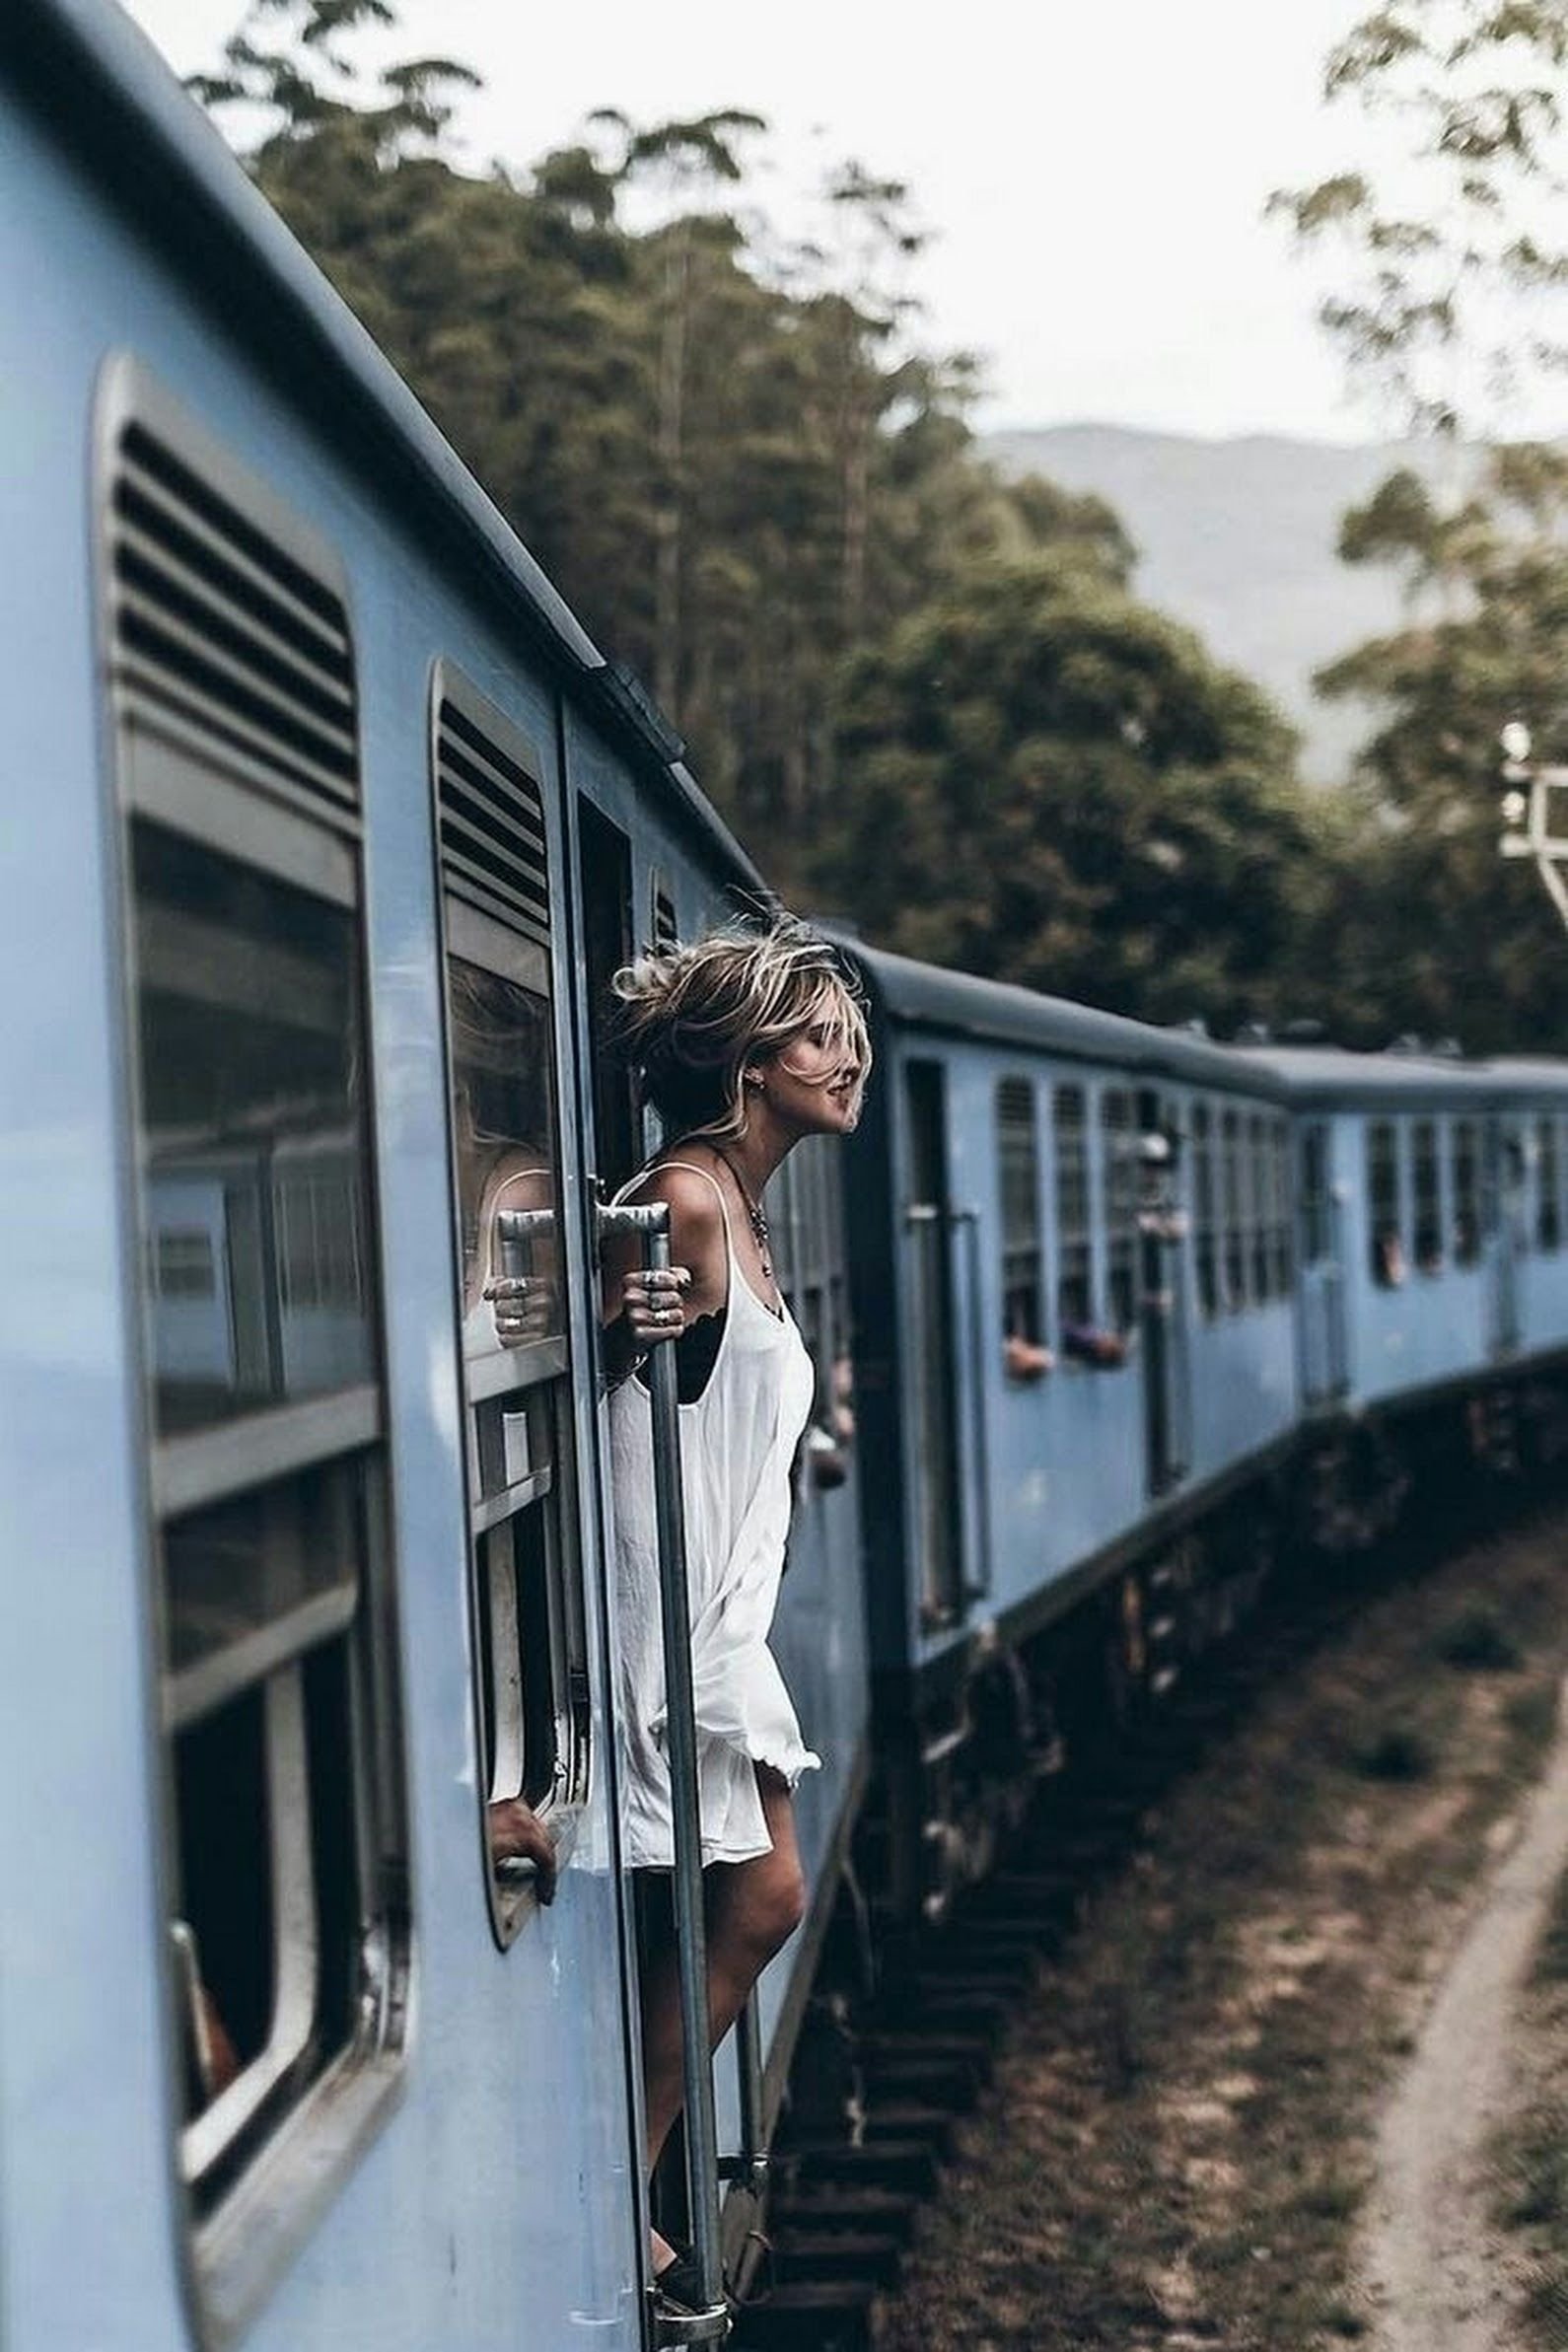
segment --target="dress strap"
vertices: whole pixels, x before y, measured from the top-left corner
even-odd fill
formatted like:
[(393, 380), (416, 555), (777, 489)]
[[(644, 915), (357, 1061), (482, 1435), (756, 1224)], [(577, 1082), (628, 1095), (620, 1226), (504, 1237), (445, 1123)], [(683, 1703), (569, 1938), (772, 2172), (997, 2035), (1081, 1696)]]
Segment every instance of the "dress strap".
[(694, 1174), (710, 1184), (718, 1200), (723, 1220), (728, 1253), (733, 1260), (735, 1254), (728, 1208), (723, 1189), (711, 1173), (690, 1162), (661, 1158), (628, 1181), (615, 1195), (613, 1205), (620, 1205), (628, 1196), (664, 1169), (677, 1169)]

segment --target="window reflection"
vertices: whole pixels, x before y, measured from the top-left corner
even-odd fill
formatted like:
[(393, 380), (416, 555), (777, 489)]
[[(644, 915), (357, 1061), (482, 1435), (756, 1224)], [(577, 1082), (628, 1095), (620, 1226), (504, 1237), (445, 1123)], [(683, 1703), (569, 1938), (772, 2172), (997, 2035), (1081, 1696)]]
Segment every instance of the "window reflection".
[(132, 830), (144, 1166), (144, 1279), (155, 1368), (157, 1429), (167, 1436), (373, 1378), (374, 1351), (365, 1263), (363, 1031), (352, 913), (142, 820)]
[[(464, 1355), (470, 1357), (510, 1344), (557, 1336), (565, 1328), (556, 1236), (547, 1215), (556, 1206), (548, 999), (484, 967), (455, 956), (448, 959), (457, 1165), (461, 1226)], [(531, 1213), (540, 1217), (514, 1256), (502, 1247), (495, 1223), (501, 1211)], [(500, 1323), (484, 1289), (506, 1275), (527, 1286)]]

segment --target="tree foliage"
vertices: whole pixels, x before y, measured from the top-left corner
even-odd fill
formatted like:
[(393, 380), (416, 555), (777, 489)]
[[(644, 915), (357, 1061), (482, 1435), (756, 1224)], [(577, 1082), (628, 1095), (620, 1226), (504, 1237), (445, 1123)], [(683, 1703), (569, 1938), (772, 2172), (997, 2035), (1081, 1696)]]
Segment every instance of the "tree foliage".
[(1221, 1025), (1289, 1011), (1289, 939), (1313, 853), (1306, 805), (1291, 782), (1292, 734), (1254, 686), (1212, 663), (1192, 634), (1127, 596), (1116, 551), (1066, 553), (1060, 541), (1052, 552), (976, 567), (851, 664), (840, 715), (841, 815), (820, 852), (818, 880), (875, 938), (903, 952), (1074, 996), (1158, 1021), (1202, 1015)]
[(1561, 373), (1568, 361), (1568, 133), (1562, 101), (1568, 54), (1568, 0), (1391, 0), (1361, 18), (1327, 56), (1323, 96), (1394, 121), (1403, 131), (1387, 170), (1346, 169), (1309, 187), (1278, 192), (1272, 203), (1307, 244), (1337, 237), (1350, 256), (1350, 282), (1322, 304), (1321, 318), (1356, 372), (1392, 396), (1404, 419), (1418, 427), (1458, 430), (1476, 401), (1497, 412), (1528, 381)]
[(351, 36), (392, 23), (389, 0), (263, 0), (245, 19), (206, 94), (255, 126), (250, 168), (607, 650), (640, 670), (690, 746), (704, 784), (784, 891), (851, 916), (872, 939), (1157, 1019), (1275, 1017), (1306, 1009), (1302, 959), (1338, 874), (1355, 870), (1364, 838), (1295, 788), (1291, 733), (1252, 686), (1214, 665), (1194, 638), (1131, 597), (1134, 548), (1106, 505), (1039, 480), (1006, 484), (978, 460), (966, 420), (974, 374), (966, 359), (920, 348), (905, 284), (924, 235), (904, 186), (850, 163), (829, 180), (824, 238), (784, 255), (748, 199), (760, 119), (737, 107), (658, 125), (606, 111), (524, 175), (458, 171), (445, 138), (464, 69), (424, 58), (356, 80)]
[(1445, 509), (1411, 473), (1396, 473), (1344, 521), (1340, 547), (1347, 560), (1393, 564), (1413, 599), (1406, 627), (1357, 648), (1319, 676), (1320, 691), (1369, 699), (1381, 713), (1352, 805), (1360, 811), (1362, 844), (1338, 903), (1341, 961), (1357, 980), (1358, 1004), (1338, 1010), (1340, 1025), (1362, 1033), (1400, 1028), (1456, 1036), (1478, 1050), (1568, 1050), (1568, 993), (1563, 989), (1561, 926), (1532, 873), (1498, 860), (1499, 734), (1509, 720), (1525, 720), (1543, 758), (1568, 759), (1568, 454), (1555, 448), (1517, 444), (1494, 453), (1473, 495)]

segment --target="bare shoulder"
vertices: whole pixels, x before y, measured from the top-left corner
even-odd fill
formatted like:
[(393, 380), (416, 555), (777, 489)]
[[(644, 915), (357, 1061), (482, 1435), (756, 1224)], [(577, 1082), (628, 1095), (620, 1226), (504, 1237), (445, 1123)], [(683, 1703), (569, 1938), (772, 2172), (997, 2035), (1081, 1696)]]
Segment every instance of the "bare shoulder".
[(721, 1238), (725, 1226), (717, 1180), (684, 1164), (655, 1163), (626, 1196), (633, 1201), (661, 1200), (671, 1209), (672, 1225), (695, 1243)]

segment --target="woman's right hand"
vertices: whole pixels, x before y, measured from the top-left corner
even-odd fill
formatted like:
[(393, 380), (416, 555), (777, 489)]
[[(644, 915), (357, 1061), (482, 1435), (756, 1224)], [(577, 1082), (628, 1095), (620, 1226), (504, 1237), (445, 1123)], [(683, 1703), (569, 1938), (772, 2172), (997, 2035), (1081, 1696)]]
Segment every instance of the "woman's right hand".
[(683, 1295), (689, 1287), (692, 1275), (684, 1265), (666, 1268), (636, 1268), (624, 1276), (621, 1288), (620, 1312), (639, 1351), (643, 1351), (661, 1342), (678, 1338), (684, 1327)]

